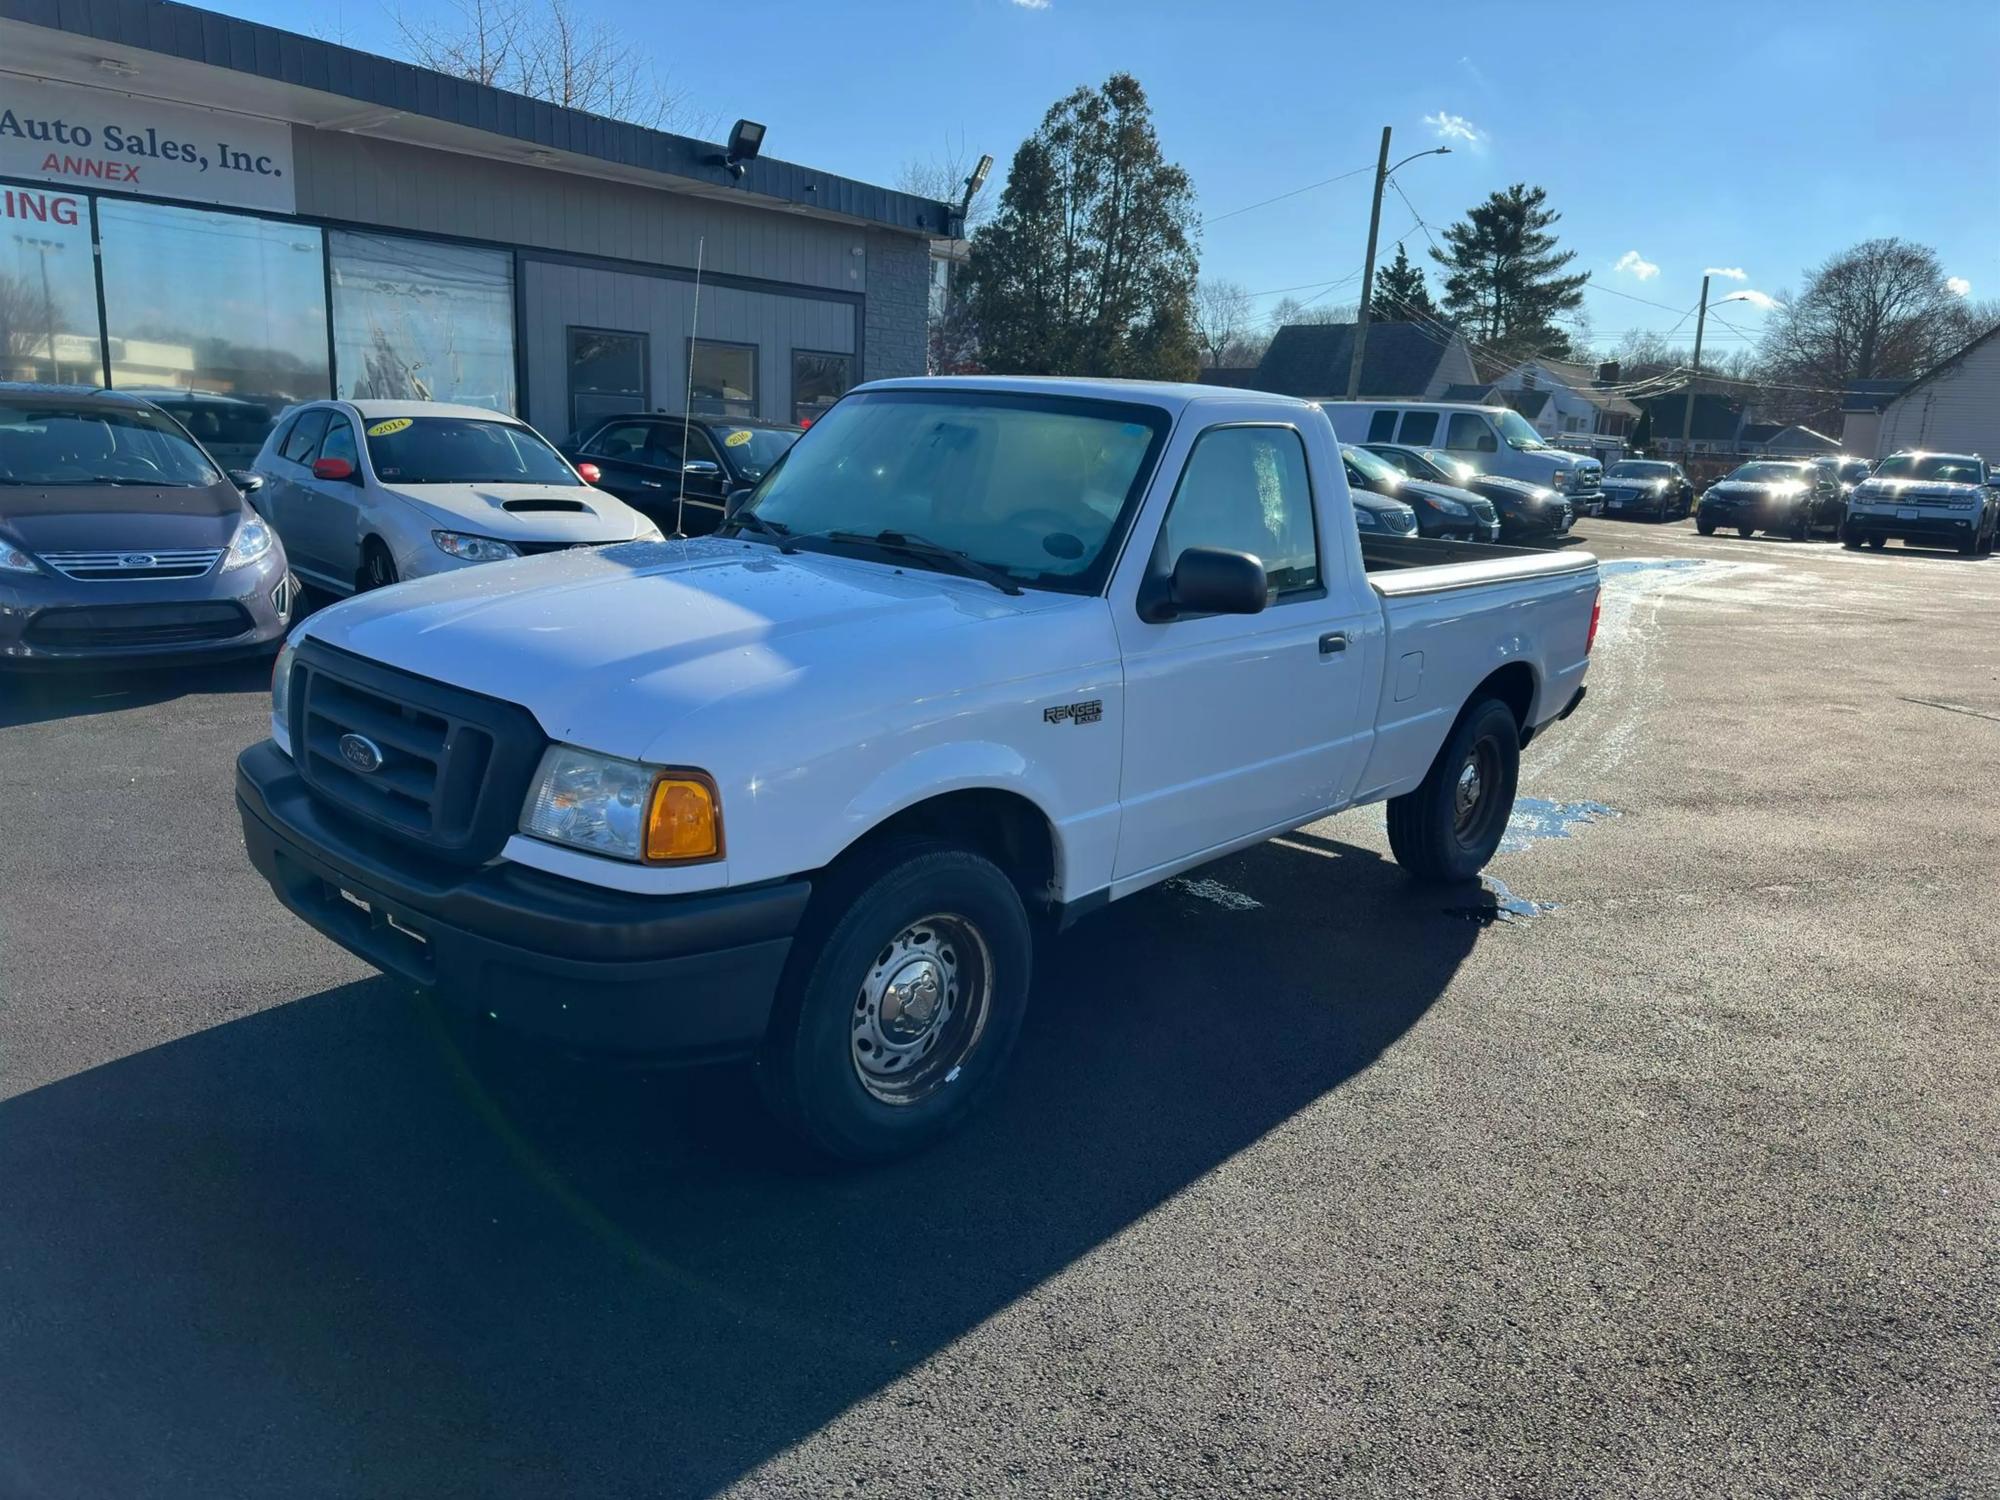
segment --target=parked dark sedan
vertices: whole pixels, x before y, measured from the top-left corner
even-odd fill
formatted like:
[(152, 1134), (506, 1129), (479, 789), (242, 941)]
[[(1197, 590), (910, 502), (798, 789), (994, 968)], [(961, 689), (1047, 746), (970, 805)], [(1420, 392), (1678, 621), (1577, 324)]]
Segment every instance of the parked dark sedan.
[(299, 591), (275, 532), (248, 507), (238, 483), (223, 473), (177, 423), (130, 395), (74, 388), (0, 385), (0, 666), (227, 655), (275, 650), (290, 622)]
[(1573, 510), (1569, 501), (1553, 489), (1522, 480), (1482, 473), (1470, 464), (1440, 450), (1387, 443), (1362, 445), (1412, 479), (1457, 487), (1483, 497), (1494, 505), (1499, 521), (1501, 539), (1510, 542), (1546, 540), (1565, 534), (1573, 523)]
[(1695, 492), (1693, 484), (1679, 465), (1664, 460), (1628, 459), (1615, 463), (1604, 475), (1605, 514), (1627, 517), (1648, 516), (1659, 523), (1686, 517), (1693, 511)]
[[(760, 420), (661, 414), (631, 414), (610, 417), (560, 447), (587, 481), (640, 509), (670, 534), (678, 527), (686, 535), (711, 533), (722, 520), (728, 494), (755, 485), (801, 435), (803, 427)], [(596, 468), (596, 476), (584, 471), (585, 464)], [(685, 508), (678, 503), (684, 486)]]
[(1697, 530), (1705, 536), (1731, 526), (1744, 538), (1761, 531), (1805, 542), (1815, 530), (1837, 534), (1845, 509), (1838, 487), (1805, 462), (1753, 461), (1740, 466), (1702, 494), (1696, 514)]
[(1370, 534), (1408, 536), (1419, 534), (1416, 513), (1410, 505), (1351, 486), (1351, 502), (1357, 529)]
[(1492, 542), (1500, 538), (1500, 523), (1493, 504), (1480, 496), (1453, 486), (1412, 479), (1380, 457), (1359, 445), (1341, 444), (1350, 490), (1363, 490), (1408, 504), (1416, 514), (1420, 536)]

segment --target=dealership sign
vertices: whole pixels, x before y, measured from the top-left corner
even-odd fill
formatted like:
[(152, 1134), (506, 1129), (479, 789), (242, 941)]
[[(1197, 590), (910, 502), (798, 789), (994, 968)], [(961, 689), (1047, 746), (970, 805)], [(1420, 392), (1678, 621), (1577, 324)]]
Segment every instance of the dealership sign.
[(287, 124), (200, 107), (160, 102), (99, 89), (0, 75), (0, 176), (35, 179), (72, 186), (290, 213), (295, 210), (291, 130)]

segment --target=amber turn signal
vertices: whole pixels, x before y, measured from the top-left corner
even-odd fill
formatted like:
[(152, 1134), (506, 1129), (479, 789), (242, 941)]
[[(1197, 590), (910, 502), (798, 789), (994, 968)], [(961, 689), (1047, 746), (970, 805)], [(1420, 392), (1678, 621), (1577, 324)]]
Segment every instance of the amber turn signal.
[(653, 787), (646, 825), (645, 859), (650, 862), (675, 862), (715, 858), (721, 853), (721, 833), (715, 791), (711, 783), (671, 774), (659, 780)]

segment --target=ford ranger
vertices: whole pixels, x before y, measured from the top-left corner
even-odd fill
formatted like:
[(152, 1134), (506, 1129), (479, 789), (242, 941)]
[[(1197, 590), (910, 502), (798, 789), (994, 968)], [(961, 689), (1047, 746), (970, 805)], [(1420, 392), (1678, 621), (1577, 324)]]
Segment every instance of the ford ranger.
[(1185, 870), (1348, 807), (1386, 801), (1393, 853), (1419, 879), (1470, 879), (1494, 853), (1511, 813), (1521, 748), (1578, 705), (1597, 621), (1598, 568), (1591, 556), (1357, 533), (1334, 430), (1311, 403), (1242, 391), (1139, 383), (985, 378), (881, 382), (852, 391), (808, 431), (713, 535), (506, 561), (359, 595), (295, 629), (275, 672), (270, 737), (242, 754), (235, 783), (249, 856), (285, 905), (338, 943), (454, 1007), (572, 1047), (687, 1059), (749, 1056), (776, 1112), (812, 1148), (847, 1161), (883, 1158), (921, 1145), (962, 1119), (1000, 1075), (1025, 1012), (1035, 938)]

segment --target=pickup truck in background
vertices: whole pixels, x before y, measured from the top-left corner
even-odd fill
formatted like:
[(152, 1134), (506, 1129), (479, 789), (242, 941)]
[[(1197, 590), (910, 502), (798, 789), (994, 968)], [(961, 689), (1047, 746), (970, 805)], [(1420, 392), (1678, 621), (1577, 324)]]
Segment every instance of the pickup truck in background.
[(1001, 1075), (1025, 1012), (1035, 940), (1125, 895), (1345, 808), (1385, 801), (1394, 856), (1421, 880), (1465, 881), (1492, 857), (1510, 818), (1521, 749), (1578, 705), (1597, 622), (1598, 569), (1592, 556), (1358, 534), (1334, 432), (1311, 403), (1221, 388), (1091, 381), (964, 378), (882, 382), (851, 391), (803, 436), (713, 536), (543, 556), (414, 582), (332, 606), (295, 631), (275, 672), (271, 735), (239, 758), (237, 796), (249, 856), (287, 907), (356, 954), (459, 1008), (568, 1045), (684, 1059), (751, 1057), (771, 1107), (806, 1144), (839, 1160), (876, 1160), (919, 1147), (962, 1120)]
[(1443, 450), (1452, 459), (1472, 464), (1480, 471), (1553, 489), (1569, 501), (1575, 514), (1594, 514), (1601, 507), (1603, 464), (1595, 457), (1564, 451), (1545, 441), (1522, 415), (1508, 407), (1459, 403), (1366, 399), (1358, 401), (1324, 401), (1320, 403), (1343, 442), (1363, 445), (1392, 443), (1407, 448)]

